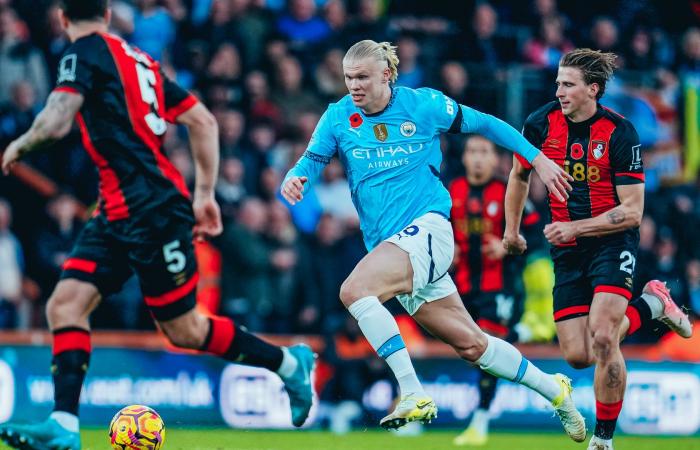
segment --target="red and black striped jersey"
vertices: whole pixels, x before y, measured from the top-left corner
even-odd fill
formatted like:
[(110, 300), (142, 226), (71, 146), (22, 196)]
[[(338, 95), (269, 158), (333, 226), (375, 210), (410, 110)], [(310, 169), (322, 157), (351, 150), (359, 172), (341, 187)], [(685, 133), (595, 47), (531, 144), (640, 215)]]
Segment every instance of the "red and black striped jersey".
[(56, 91), (75, 92), (83, 94), (84, 102), (76, 119), (82, 134), (83, 145), (98, 168), (100, 196), (99, 210), (109, 222), (140, 216), (156, 207), (166, 205), (171, 212), (186, 218), (192, 218), (189, 192), (183, 178), (163, 152), (163, 139), (167, 126), (166, 121), (174, 122), (177, 116), (197, 104), (197, 99), (165, 76), (155, 60), (112, 34), (94, 33), (76, 40), (64, 53), (59, 65)]
[[(506, 182), (495, 178), (482, 185), (471, 185), (465, 176), (453, 180), (448, 189), (452, 199), (451, 219), (455, 238), (455, 242), (459, 255), (454, 277), (459, 293), (463, 295), (478, 292), (496, 292), (507, 291), (514, 288), (513, 276), (517, 276), (515, 257), (509, 256), (503, 259), (490, 259), (482, 252), (482, 246), (487, 245), (490, 240), (495, 240), (501, 245), (505, 224), (504, 204), (506, 188)], [(539, 215), (528, 201), (523, 218), (523, 226), (531, 226), (539, 221)]]
[[(523, 135), (536, 147), (541, 149), (545, 155), (561, 166), (573, 177), (572, 190), (567, 201), (560, 201), (550, 193), (548, 199), (552, 222), (580, 220), (598, 216), (620, 205), (615, 186), (644, 183), (644, 175), (638, 135), (633, 125), (625, 118), (613, 111), (598, 104), (597, 111), (590, 119), (576, 123), (570, 121), (562, 112), (560, 105), (557, 101), (553, 101), (536, 110), (527, 119), (523, 129)], [(516, 155), (525, 168), (532, 168), (528, 162)], [(575, 246), (578, 242), (572, 242), (561, 246)]]

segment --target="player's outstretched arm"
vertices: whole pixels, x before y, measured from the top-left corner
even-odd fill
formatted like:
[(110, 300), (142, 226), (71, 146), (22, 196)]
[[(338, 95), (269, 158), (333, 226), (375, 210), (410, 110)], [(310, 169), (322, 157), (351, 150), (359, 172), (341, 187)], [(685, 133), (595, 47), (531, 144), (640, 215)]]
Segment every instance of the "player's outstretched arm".
[(629, 185), (617, 185), (616, 190), (621, 203), (616, 207), (593, 218), (567, 222), (557, 222), (547, 225), (544, 230), (545, 236), (551, 244), (558, 244), (568, 242), (577, 237), (595, 237), (609, 235), (639, 226), (642, 218), (644, 205), (644, 183)]
[(215, 200), (214, 191), (219, 165), (219, 153), (218, 126), (214, 117), (203, 104), (198, 103), (177, 117), (177, 122), (186, 126), (188, 130), (189, 139), (195, 166), (195, 188), (193, 206), (196, 222), (194, 233), (199, 238), (219, 235), (223, 229), (219, 207)]
[(83, 94), (61, 91), (54, 91), (49, 95), (46, 106), (37, 116), (29, 130), (17, 139), (11, 142), (3, 154), (2, 167), (4, 173), (8, 174), (15, 162), (27, 153), (61, 139), (70, 131), (74, 117), (80, 109), (84, 101)]
[(544, 155), (516, 130), (510, 125), (494, 116), (482, 113), (464, 105), (460, 105), (463, 117), (461, 131), (465, 133), (479, 133), (492, 140), (498, 145), (511, 150), (524, 158), (531, 164), (550, 192), (563, 202), (568, 197), (568, 193), (572, 188), (569, 182), (574, 179), (560, 167)]
[(530, 170), (525, 168), (516, 157), (513, 157), (513, 167), (509, 175), (505, 198), (505, 228), (503, 240), (504, 247), (509, 254), (522, 254), (527, 248), (527, 244), (524, 238), (520, 233), (520, 225), (528, 194), (530, 179)]

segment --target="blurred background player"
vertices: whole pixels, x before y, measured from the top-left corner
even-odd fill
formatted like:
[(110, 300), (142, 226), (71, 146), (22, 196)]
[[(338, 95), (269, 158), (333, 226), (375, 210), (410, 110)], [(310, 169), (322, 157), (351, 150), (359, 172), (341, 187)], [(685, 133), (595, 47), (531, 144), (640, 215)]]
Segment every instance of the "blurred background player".
[[(75, 117), (80, 127), (84, 145), (98, 168), (100, 177), (100, 208), (86, 226), (63, 267), (63, 274), (47, 305), (47, 317), (53, 336), (52, 372), (55, 389), (55, 407), (48, 420), (36, 425), (2, 425), (0, 438), (17, 449), (80, 449), (78, 403), (91, 352), (89, 316), (103, 297), (117, 290), (136, 271), (147, 306), (172, 345), (204, 351), (234, 362), (266, 368), (280, 375), (289, 394), (294, 426), (303, 425), (313, 401), (310, 379), (314, 358), (309, 346), (299, 345), (288, 349), (270, 345), (237, 326), (231, 319), (218, 316), (207, 317), (194, 308), (198, 275), (192, 242), (193, 234), (200, 239), (222, 233), (220, 210), (213, 196), (219, 157), (216, 122), (210, 112), (195, 97), (164, 76), (157, 62), (107, 31), (111, 13), (106, 0), (66, 0), (62, 2), (61, 22), (71, 42), (59, 64), (58, 83), (29, 130), (9, 145), (3, 155), (2, 169), (7, 175), (16, 161), (27, 153), (58, 140), (68, 133)], [(167, 128), (166, 120), (187, 126), (196, 168), (196, 182), (193, 200), (181, 176), (163, 153), (162, 140)]]
[[(527, 341), (529, 336), (519, 336), (518, 330), (525, 335), (525, 329), (516, 325), (522, 316), (524, 295), (521, 278), (523, 267), (523, 257), (507, 254), (502, 242), (502, 237), (505, 226), (504, 202), (507, 183), (495, 175), (500, 158), (493, 142), (479, 135), (472, 135), (465, 142), (462, 160), (467, 174), (452, 181), (449, 188), (452, 201), (451, 219), (456, 243), (454, 280), (465, 307), (480, 328), (487, 333), (510, 342)], [(480, 395), (478, 408), (474, 413), (468, 428), (453, 441), (457, 445), (484, 445), (488, 440), (489, 408), (496, 394), (497, 377), (480, 370), (477, 381)], [(539, 220), (539, 215), (530, 204), (523, 219), (523, 225), (530, 230)]]
[[(596, 428), (588, 448), (592, 450), (613, 450), (612, 440), (622, 405), (626, 384), (626, 366), (619, 344), (621, 338), (634, 332), (653, 319), (661, 320), (682, 337), (689, 338), (693, 331), (688, 318), (673, 301), (664, 283), (654, 279), (645, 285), (642, 296), (632, 300), (632, 293), (639, 235), (644, 206), (644, 176), (638, 135), (633, 125), (620, 115), (598, 104), (614, 71), (616, 54), (578, 48), (564, 55), (558, 65), (556, 99), (529, 115), (523, 130), (524, 137), (573, 175), (573, 191), (566, 202), (549, 193), (549, 202), (552, 223), (544, 228), (545, 237), (553, 245), (551, 252), (555, 270), (554, 315), (560, 347), (571, 367), (582, 368), (595, 364), (594, 390), (596, 399)], [(531, 165), (516, 155), (506, 194), (506, 227), (503, 244), (510, 252), (521, 253), (526, 248), (526, 241), (518, 232), (526, 199)]]
[(337, 152), (348, 173), (353, 202), (358, 211), (365, 244), (369, 252), (357, 265), (341, 287), (340, 298), (378, 355), (386, 360), (399, 384), (401, 399), (394, 410), (379, 422), (384, 428), (395, 429), (413, 421), (428, 422), (437, 416), (437, 408), (419, 381), (395, 319), (381, 303), (396, 296), (404, 308), (430, 333), (452, 346), (459, 356), (492, 374), (531, 387), (551, 402), (569, 436), (578, 441), (585, 439), (585, 425), (571, 398), (570, 381), (562, 375), (545, 374), (527, 360), (509, 343), (483, 333), (468, 314), (448, 273), (454, 256), (454, 240), (449, 218), (451, 203), (449, 193), (438, 176), (442, 158), (439, 136), (444, 133), (482, 133), (500, 144), (519, 152), (533, 164), (546, 185), (564, 201), (569, 187), (565, 172), (526, 141), (513, 128), (496, 118), (459, 104), (439, 91), (426, 88), (414, 89), (394, 86), (398, 73), (396, 47), (387, 42), (365, 40), (352, 45), (343, 58), (343, 70), (349, 95), (330, 105), (318, 123), (305, 152), (282, 182), (281, 193), (292, 206), (302, 200), (306, 182), (314, 183)]

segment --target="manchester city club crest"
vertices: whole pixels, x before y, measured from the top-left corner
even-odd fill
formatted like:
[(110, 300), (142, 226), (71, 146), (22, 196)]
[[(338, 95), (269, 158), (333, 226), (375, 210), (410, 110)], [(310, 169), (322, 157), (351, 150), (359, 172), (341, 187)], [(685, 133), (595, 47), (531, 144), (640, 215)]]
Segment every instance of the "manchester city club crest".
[(375, 136), (379, 141), (384, 142), (388, 137), (388, 133), (387, 129), (386, 124), (382, 123), (379, 124), (375, 125), (374, 124), (373, 129)]
[(405, 137), (410, 137), (414, 135), (416, 131), (416, 126), (413, 122), (409, 121), (404, 121), (400, 126), (400, 133)]

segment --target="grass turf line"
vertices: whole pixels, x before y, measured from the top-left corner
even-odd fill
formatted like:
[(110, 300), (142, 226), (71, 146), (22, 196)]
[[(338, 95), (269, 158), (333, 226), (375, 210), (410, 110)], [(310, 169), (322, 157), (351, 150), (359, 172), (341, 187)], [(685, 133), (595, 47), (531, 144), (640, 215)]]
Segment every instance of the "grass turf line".
[[(166, 430), (166, 440), (162, 450), (376, 450), (438, 450), (468, 448), (453, 446), (452, 440), (458, 431), (429, 431), (415, 437), (404, 437), (380, 430), (359, 431), (340, 436), (320, 431), (254, 431), (223, 429), (196, 428), (192, 429), (172, 428)], [(497, 432), (491, 434), (488, 444), (480, 448), (484, 450), (582, 450), (587, 444), (577, 444), (563, 435), (551, 433), (509, 433)], [(615, 438), (615, 450), (700, 450), (700, 437), (645, 437), (620, 435)], [(91, 428), (82, 431), (83, 450), (110, 450), (106, 429)], [(0, 444), (1, 449), (7, 448)]]

